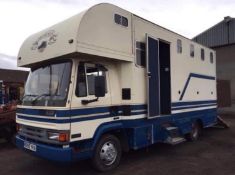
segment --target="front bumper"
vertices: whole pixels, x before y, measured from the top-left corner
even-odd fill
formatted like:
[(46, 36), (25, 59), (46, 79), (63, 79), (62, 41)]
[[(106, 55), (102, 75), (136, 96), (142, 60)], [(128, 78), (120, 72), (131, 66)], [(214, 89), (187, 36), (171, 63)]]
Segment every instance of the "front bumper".
[(32, 141), (26, 141), (33, 144), (36, 145), (36, 151), (32, 151), (27, 149), (24, 147), (24, 142), (25, 144), (26, 140), (17, 135), (16, 138), (16, 146), (20, 149), (25, 151), (35, 156), (50, 160), (54, 161), (63, 162), (73, 162), (71, 161), (86, 159), (91, 157), (91, 153), (90, 151), (76, 152), (70, 147), (66, 148), (62, 148), (39, 143), (31, 142)]

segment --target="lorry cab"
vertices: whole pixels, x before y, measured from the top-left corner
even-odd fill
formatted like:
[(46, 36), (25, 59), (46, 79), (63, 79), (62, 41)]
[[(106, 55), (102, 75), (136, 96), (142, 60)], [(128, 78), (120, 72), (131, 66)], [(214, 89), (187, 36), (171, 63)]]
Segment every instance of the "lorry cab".
[[(36, 121), (40, 122), (48, 122), (52, 123), (46, 127), (51, 128), (55, 128), (67, 131), (71, 135), (76, 134), (76, 128), (69, 121), (73, 120), (75, 121), (86, 117), (85, 109), (82, 117), (78, 109), (81, 108), (86, 109), (98, 106), (111, 106), (111, 90), (110, 83), (117, 84), (117, 82), (112, 82), (113, 78), (110, 81), (110, 75), (112, 78), (112, 71), (116, 71), (112, 68), (112, 64), (105, 62), (90, 61), (87, 59), (74, 59), (61, 59), (59, 62), (55, 61), (43, 63), (36, 67), (32, 67), (25, 88), (25, 94), (22, 100), (21, 106), (18, 106), (18, 113), (25, 112), (30, 108), (35, 108), (34, 112), (38, 113)], [(40, 117), (40, 110), (45, 111), (44, 115), (49, 116), (49, 118)], [(84, 138), (85, 134), (73, 138)], [(87, 129), (87, 124), (83, 130)], [(19, 114), (18, 119), (22, 118)], [(113, 70), (109, 72), (110, 67)], [(110, 111), (106, 111), (107, 114)]]
[[(90, 158), (95, 168), (100, 171), (106, 171), (114, 168), (118, 165), (123, 151), (142, 148), (155, 143), (162, 142), (174, 145), (185, 141), (185, 137), (190, 140), (196, 140), (202, 128), (214, 125), (217, 121), (216, 109), (217, 105), (216, 96), (215, 52), (184, 37), (146, 20), (125, 10), (111, 4), (103, 3), (94, 6), (83, 12), (33, 35), (24, 41), (18, 55), (18, 66), (29, 67), (31, 70), (25, 88), (25, 93), (21, 103), (17, 108), (16, 118), (18, 131), (16, 138), (16, 145), (23, 150), (37, 156), (52, 160), (66, 162)], [(190, 48), (193, 48), (193, 60), (188, 53)], [(203, 60), (200, 56), (199, 50), (203, 50)]]

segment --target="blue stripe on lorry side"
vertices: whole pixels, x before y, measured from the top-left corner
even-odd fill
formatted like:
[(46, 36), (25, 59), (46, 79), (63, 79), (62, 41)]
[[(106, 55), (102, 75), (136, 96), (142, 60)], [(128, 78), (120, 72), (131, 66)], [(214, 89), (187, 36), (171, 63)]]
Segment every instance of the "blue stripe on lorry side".
[[(41, 110), (36, 109), (20, 108), (17, 109), (17, 113), (32, 115), (37, 115), (50, 116), (62, 117), (67, 117), (79, 115), (87, 115), (100, 113), (104, 113), (109, 111), (109, 108), (107, 107), (94, 107), (96, 108), (76, 109), (59, 110), (55, 110), (39, 109)], [(47, 115), (46, 112), (47, 111), (52, 111), (56, 112), (52, 115)]]
[[(17, 109), (17, 113), (30, 115), (47, 116), (55, 116), (56, 114), (56, 117), (71, 117), (81, 115), (89, 115), (102, 113), (109, 112), (111, 106), (106, 106), (104, 107), (99, 107), (78, 109), (56, 110), (38, 109), (19, 108)], [(147, 109), (147, 105), (145, 104), (141, 104), (139, 105), (130, 105), (131, 110), (142, 110)], [(48, 115), (45, 113), (48, 111), (53, 111), (56, 112), (52, 115)], [(121, 108), (122, 105), (118, 106)], [(50, 114), (50, 112), (48, 113)]]
[[(79, 118), (73, 118), (73, 117), (66, 119), (62, 119), (56, 118), (54, 119), (44, 118), (30, 117), (21, 115), (17, 115), (18, 118), (21, 119), (33, 121), (43, 122), (50, 123), (72, 123), (86, 121), (100, 119), (108, 118), (112, 118), (114, 117), (109, 114), (104, 114), (100, 115), (98, 114), (94, 116), (80, 117), (82, 118), (77, 117)], [(131, 112), (131, 115), (138, 115), (145, 114), (148, 112), (144, 111), (140, 111), (142, 112)]]
[(201, 105), (206, 104), (217, 103), (217, 100), (205, 100), (201, 101), (189, 101), (181, 102), (183, 101), (178, 102), (174, 102), (172, 103), (172, 107), (184, 106), (191, 105)]
[[(56, 113), (56, 117), (70, 117), (81, 115), (86, 115), (97, 114), (102, 113), (109, 112), (109, 107), (111, 106), (106, 106), (104, 107), (98, 107), (82, 109), (76, 109), (56, 110), (38, 109), (20, 108), (17, 109), (17, 113), (30, 115), (47, 116), (55, 116)], [(205, 100), (203, 101), (194, 101), (180, 102), (182, 101), (176, 102), (174, 102), (170, 105), (173, 107), (181, 106), (194, 105), (200, 105), (212, 103), (216, 103), (218, 101), (214, 100)], [(130, 105), (132, 111), (133, 110), (145, 110), (147, 109), (147, 105), (145, 104), (141, 104), (137, 105)], [(51, 115), (46, 114), (46, 111), (52, 111), (56, 112), (52, 115)], [(50, 112), (48, 113), (50, 114)]]
[[(56, 117), (52, 119), (46, 118), (45, 113), (48, 110), (36, 109), (28, 109), (18, 108), (17, 110), (18, 118), (27, 120), (43, 122), (56, 123), (61, 123), (76, 122), (88, 120), (92, 120), (102, 118), (104, 118), (113, 117), (109, 114), (100, 114), (102, 113), (106, 113), (110, 112), (108, 107), (96, 107), (94, 108), (81, 109), (63, 110), (54, 110), (56, 115)], [(215, 101), (216, 100), (211, 100), (209, 101), (203, 101), (183, 102), (176, 102), (172, 103), (172, 110), (186, 109), (204, 107), (210, 107), (209, 103), (214, 103)], [(146, 114), (147, 105), (146, 104), (143, 104), (139, 105), (130, 105), (131, 107), (131, 115), (135, 115)], [(42, 116), (42, 118), (30, 116), (24, 116), (24, 114), (29, 115), (37, 115)], [(79, 115), (87, 115), (87, 116), (79, 118)], [(60, 119), (60, 117), (67, 117), (69, 118), (67, 119)], [(123, 115), (121, 111), (119, 111), (119, 115)], [(197, 106), (191, 106), (193, 107), (187, 105), (195, 105), (198, 104)], [(208, 106), (204, 106), (204, 104), (208, 104)], [(187, 107), (181, 107), (180, 109), (180, 106), (187, 106)], [(216, 104), (211, 104), (212, 107)], [(90, 116), (88, 115), (93, 115), (98, 114), (94, 116)], [(135, 111), (137, 110), (144, 110), (142, 111)], [(40, 114), (44, 114), (45, 115), (40, 115)], [(67, 114), (71, 114), (71, 118), (70, 115)]]
[[(106, 118), (110, 118), (114, 117), (109, 114), (98, 114), (94, 116), (88, 116), (79, 118), (79, 116), (75, 118), (72, 117), (67, 119), (53, 118), (54, 119), (48, 118), (44, 118), (32, 117), (21, 115), (17, 115), (18, 118), (21, 119), (33, 121), (43, 122), (50, 123), (72, 123), (86, 121), (100, 119)], [(204, 107), (211, 107), (216, 105), (214, 104), (211, 105), (203, 106), (188, 107), (173, 109), (175, 110), (195, 108)], [(147, 114), (147, 112), (148, 111), (145, 110), (141, 111), (131, 112), (131, 115), (136, 115)], [(165, 117), (167, 116), (162, 116)]]
[(218, 105), (215, 103), (213, 104), (202, 105), (192, 106), (188, 106), (176, 107), (172, 108), (172, 110), (176, 110), (189, 109), (199, 108), (206, 107), (210, 107)]

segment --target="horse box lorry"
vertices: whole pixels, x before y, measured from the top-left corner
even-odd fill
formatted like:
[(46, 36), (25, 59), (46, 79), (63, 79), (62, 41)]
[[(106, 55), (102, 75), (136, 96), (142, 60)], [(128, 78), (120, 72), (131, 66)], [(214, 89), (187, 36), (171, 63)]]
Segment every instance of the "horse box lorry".
[(84, 159), (91, 159), (95, 168), (100, 171), (106, 171), (114, 168), (119, 164), (122, 152), (131, 149), (136, 150), (160, 142), (174, 145), (187, 140), (196, 140), (202, 128), (212, 126), (217, 123), (216, 67), (216, 56), (214, 51), (191, 40), (111, 4), (103, 3), (94, 6), (81, 13), (31, 36), (25, 40), (19, 52), (18, 58), (18, 66), (29, 67), (31, 71), (25, 87), (25, 92), (21, 105), (18, 105), (16, 114), (17, 128), (16, 143), (19, 148), (36, 156), (52, 160), (66, 162)]

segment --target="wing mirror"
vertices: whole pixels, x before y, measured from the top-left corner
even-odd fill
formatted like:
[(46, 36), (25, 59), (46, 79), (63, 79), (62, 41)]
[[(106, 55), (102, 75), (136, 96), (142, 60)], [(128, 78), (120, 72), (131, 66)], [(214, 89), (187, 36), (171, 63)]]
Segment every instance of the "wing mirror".
[(95, 95), (97, 98), (102, 97), (106, 96), (105, 95), (105, 77), (103, 76), (95, 76)]

